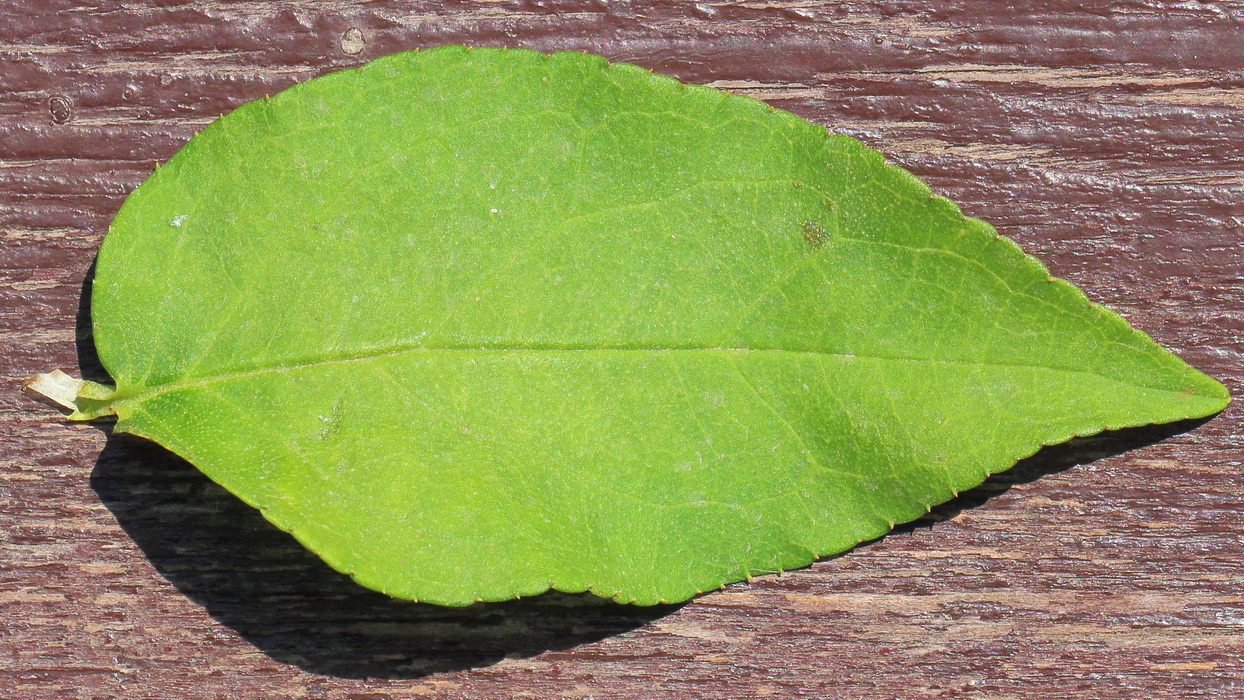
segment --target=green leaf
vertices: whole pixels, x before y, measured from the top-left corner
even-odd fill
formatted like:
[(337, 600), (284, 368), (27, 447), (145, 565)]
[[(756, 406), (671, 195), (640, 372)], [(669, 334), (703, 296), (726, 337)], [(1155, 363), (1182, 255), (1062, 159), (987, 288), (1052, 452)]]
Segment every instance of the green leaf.
[(551, 587), (644, 604), (678, 600), (760, 573), (797, 567), (879, 535), (1046, 445), (1102, 430), (1209, 415), (1227, 405), (1226, 391), (1065, 282), (875, 151), (760, 102), (581, 54), (449, 47), (390, 56), (245, 105), (207, 128), (129, 197), (102, 246), (93, 295), (96, 343), (116, 393), (88, 385), (78, 403), (80, 418), (116, 413), (118, 430), (147, 436), (183, 456), (359, 583), (397, 596), (450, 605), (536, 594)]

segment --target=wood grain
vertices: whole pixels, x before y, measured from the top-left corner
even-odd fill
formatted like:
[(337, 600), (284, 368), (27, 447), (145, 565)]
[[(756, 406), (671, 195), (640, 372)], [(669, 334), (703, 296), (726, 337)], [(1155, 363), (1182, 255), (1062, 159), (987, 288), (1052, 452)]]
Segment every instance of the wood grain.
[(753, 580), (680, 606), (640, 609), (568, 595), (452, 610), (385, 599), (340, 577), (188, 465), (148, 442), (65, 422), (16, 390), (24, 376), (54, 367), (92, 372), (89, 338), (77, 333), (83, 281), (110, 219), (127, 193), (201, 127), (223, 112), (301, 80), (390, 52), (445, 43), (585, 50), (760, 98), (873, 145), (1018, 243), (1239, 395), (1244, 388), (1244, 4), (1237, 2), (1048, 2), (1038, 11), (990, 2), (683, 2), (510, 0), (133, 3), (18, 0), (0, 8), (0, 369), (0, 564), (0, 693), (7, 697), (870, 697), (1244, 697), (1244, 522), (1242, 420), (1238, 403), (1208, 423), (1120, 432), (1048, 449), (916, 523), (807, 570)]

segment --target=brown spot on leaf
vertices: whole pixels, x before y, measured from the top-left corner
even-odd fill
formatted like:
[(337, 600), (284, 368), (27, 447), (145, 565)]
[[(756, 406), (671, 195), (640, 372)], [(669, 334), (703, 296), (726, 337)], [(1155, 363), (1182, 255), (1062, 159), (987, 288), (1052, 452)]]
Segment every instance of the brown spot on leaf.
[(804, 232), (804, 240), (814, 247), (821, 247), (828, 238), (828, 232), (817, 222), (813, 220), (806, 220), (802, 225)]

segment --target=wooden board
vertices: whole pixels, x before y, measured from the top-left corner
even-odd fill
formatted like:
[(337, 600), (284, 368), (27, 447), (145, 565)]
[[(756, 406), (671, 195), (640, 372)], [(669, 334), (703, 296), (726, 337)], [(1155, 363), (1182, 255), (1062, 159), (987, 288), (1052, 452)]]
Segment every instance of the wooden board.
[(337, 575), (181, 460), (147, 442), (65, 422), (16, 390), (24, 376), (53, 367), (75, 370), (91, 339), (76, 333), (84, 276), (123, 196), (205, 124), (225, 111), (303, 79), (394, 51), (446, 43), (588, 50), (700, 83), (750, 94), (867, 142), (1018, 242), (1068, 279), (1240, 394), (1244, 391), (1244, 8), (1240, 2), (1051, 2), (1034, 12), (999, 2), (643, 2), (636, 0), (272, 3), (239, 1), (132, 3), (17, 0), (0, 7), (0, 407), (0, 691), (4, 697), (734, 697), (1244, 697), (1244, 507), (1240, 404), (1205, 424), (1121, 432), (1052, 448), (893, 534), (808, 569), (737, 585), (678, 607), (634, 608), (570, 595), (453, 610), (386, 599)]

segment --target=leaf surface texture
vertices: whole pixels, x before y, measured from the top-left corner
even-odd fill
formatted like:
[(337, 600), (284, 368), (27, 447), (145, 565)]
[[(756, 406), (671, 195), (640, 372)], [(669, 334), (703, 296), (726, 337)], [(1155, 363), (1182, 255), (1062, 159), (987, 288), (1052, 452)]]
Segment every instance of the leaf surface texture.
[(677, 601), (757, 573), (794, 568), (881, 534), (1045, 445), (1106, 429), (1209, 415), (1226, 405), (1226, 391), (1046, 269), (873, 150), (762, 103), (582, 54), (448, 47), (393, 55), (245, 105), (209, 126), (127, 199), (101, 249), (93, 298), (97, 351), (118, 386), (93, 404), (118, 415), (117, 429), (149, 437), (179, 453), (359, 583), (401, 597), (453, 605), (557, 590), (584, 591), (640, 604)]

